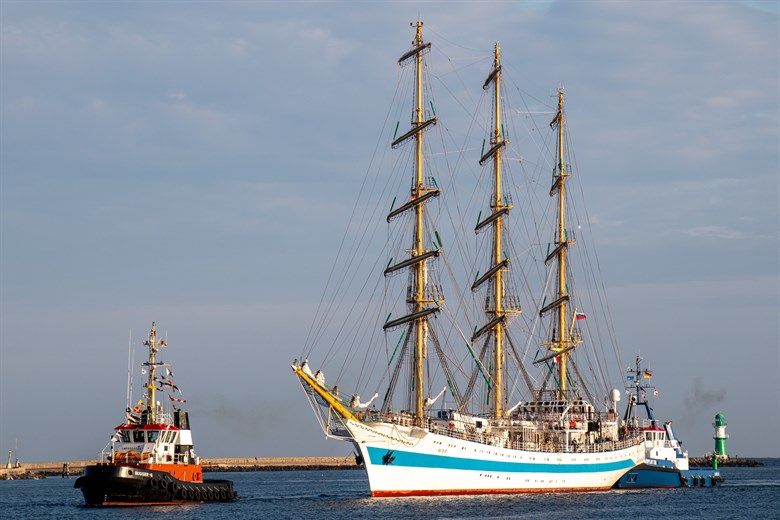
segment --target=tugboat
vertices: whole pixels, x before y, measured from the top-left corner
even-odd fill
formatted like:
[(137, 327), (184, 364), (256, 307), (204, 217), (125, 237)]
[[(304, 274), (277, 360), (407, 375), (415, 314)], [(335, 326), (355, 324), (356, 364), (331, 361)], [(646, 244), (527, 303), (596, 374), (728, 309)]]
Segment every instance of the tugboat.
[[(690, 469), (688, 453), (682, 449), (681, 443), (676, 437), (672, 428), (672, 421), (665, 422), (662, 427), (658, 425), (647, 399), (647, 392), (652, 389), (656, 396), (658, 391), (643, 382), (652, 378), (652, 372), (641, 368), (641, 357), (637, 356), (635, 369), (629, 367), (627, 378), (630, 387), (628, 403), (624, 417), (623, 427), (626, 431), (641, 432), (644, 438), (645, 454), (645, 461), (625, 473), (613, 487), (622, 489), (697, 487), (714, 487), (723, 481), (716, 467), (709, 469)], [(646, 418), (640, 419), (635, 412), (641, 407), (645, 409)]]
[[(149, 374), (143, 397), (134, 408), (126, 408), (126, 422), (116, 427), (109, 444), (103, 449), (99, 463), (85, 467), (83, 475), (76, 480), (74, 487), (81, 489), (87, 506), (171, 505), (192, 502), (227, 502), (238, 498), (232, 482), (227, 480), (204, 480), (199, 457), (195, 456), (188, 414), (173, 403), (186, 403), (177, 385), (173, 384), (171, 365), (156, 360), (156, 354), (166, 345), (165, 341), (158, 341), (153, 321), (148, 339), (143, 343), (148, 346), (149, 356), (142, 373)], [(167, 396), (173, 413), (164, 413), (162, 404), (155, 399), (165, 391), (178, 394)]]

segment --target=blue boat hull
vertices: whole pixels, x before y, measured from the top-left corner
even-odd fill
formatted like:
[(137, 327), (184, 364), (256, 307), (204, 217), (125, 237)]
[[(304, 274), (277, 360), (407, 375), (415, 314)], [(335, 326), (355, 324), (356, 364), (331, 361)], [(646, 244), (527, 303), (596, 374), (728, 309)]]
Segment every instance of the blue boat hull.
[(670, 468), (656, 467), (645, 464), (641, 464), (630, 470), (620, 478), (614, 487), (620, 489), (657, 488), (674, 488), (683, 486), (683, 479), (679, 470)]
[(613, 487), (619, 489), (667, 488), (690, 487), (714, 487), (723, 480), (717, 471), (709, 470), (689, 470), (683, 471), (673, 468), (654, 466), (646, 464), (640, 464), (623, 475)]

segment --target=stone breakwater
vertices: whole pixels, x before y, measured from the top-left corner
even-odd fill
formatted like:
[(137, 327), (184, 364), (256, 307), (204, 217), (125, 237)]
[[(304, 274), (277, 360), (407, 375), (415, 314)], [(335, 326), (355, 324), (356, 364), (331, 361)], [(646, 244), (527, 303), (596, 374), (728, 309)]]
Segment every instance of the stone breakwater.
[[(761, 462), (755, 459), (734, 457), (732, 458), (718, 460), (718, 467), (760, 467), (765, 465)], [(698, 467), (712, 467), (712, 459), (711, 455), (706, 457), (693, 457), (689, 458), (689, 464), (691, 468)]]
[(201, 460), (204, 472), (231, 472), (254, 471), (278, 471), (301, 470), (331, 470), (354, 469), (358, 467), (353, 456), (346, 457), (300, 457), (278, 458), (240, 458), (206, 459)]
[[(298, 470), (329, 470), (354, 469), (358, 467), (353, 456), (346, 457), (294, 457), (272, 458), (202, 458), (201, 463), (205, 472), (279, 471)], [(0, 468), (0, 480), (30, 479), (54, 476), (79, 476), (85, 467), (97, 463), (93, 460), (85, 461), (67, 461), (23, 464), (19, 467), (13, 468)]]

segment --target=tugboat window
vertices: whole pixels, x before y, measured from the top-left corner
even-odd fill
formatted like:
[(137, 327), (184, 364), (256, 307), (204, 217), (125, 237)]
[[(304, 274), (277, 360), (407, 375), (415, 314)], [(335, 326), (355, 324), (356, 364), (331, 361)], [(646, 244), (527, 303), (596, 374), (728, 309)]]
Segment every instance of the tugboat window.
[(155, 442), (157, 439), (159, 435), (159, 432), (157, 431), (149, 431), (148, 434), (148, 441), (151, 442)]
[(126, 430), (123, 430), (119, 433), (121, 433), (121, 438), (122, 442), (128, 443), (132, 441), (131, 440), (130, 432)]
[(134, 430), (133, 433), (133, 442), (140, 443), (145, 442), (144, 430)]

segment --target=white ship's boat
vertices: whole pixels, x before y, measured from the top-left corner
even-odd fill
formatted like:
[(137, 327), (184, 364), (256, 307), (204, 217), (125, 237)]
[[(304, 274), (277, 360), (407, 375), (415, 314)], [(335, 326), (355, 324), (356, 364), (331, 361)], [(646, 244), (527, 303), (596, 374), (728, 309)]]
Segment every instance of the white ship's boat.
[[(423, 23), (418, 21), (412, 48), (398, 60), (402, 73), (411, 70), (412, 129), (393, 136), (391, 148), (401, 150), (393, 165), (406, 165), (413, 173), (408, 198), (397, 205), (394, 198), (388, 216), (388, 245), (381, 254), (390, 256), (394, 247), (402, 260), (389, 259), (383, 273), (388, 282), (377, 283), (375, 310), (355, 311), (354, 307), (371, 309), (371, 300), (356, 296), (352, 309), (345, 309), (329, 296), (313, 326), (314, 337), (341, 311), (349, 315), (328, 346), (332, 356), (357, 361), (356, 368), (340, 368), (335, 385), (327, 384), (323, 370), (311, 371), (308, 350), (291, 365), (326, 436), (353, 443), (357, 459), (366, 466), (372, 496), (440, 495), (590, 491), (610, 489), (624, 473), (646, 460), (642, 432), (624, 428), (616, 411), (620, 393), (609, 386), (588, 384), (584, 375), (603, 375), (603, 365), (587, 365), (602, 349), (587, 344), (591, 336), (580, 331), (585, 317), (572, 285), (569, 254), (575, 239), (567, 224), (567, 181), (571, 175), (566, 155), (564, 93), (559, 87), (552, 122), (554, 146), (552, 178), (545, 190), (550, 195), (550, 243), (540, 257), (544, 272), (531, 317), (519, 330), (529, 338), (523, 350), (512, 327), (519, 323), (521, 297), (511, 279), (527, 261), (509, 256), (519, 250), (507, 225), (512, 208), (511, 187), (505, 179), (508, 143), (504, 126), (501, 53), (497, 43), (484, 87), (489, 136), (478, 161), (490, 186), (488, 207), (478, 214), (474, 230), (483, 240), (482, 272), (468, 271), (470, 293), (480, 314), (471, 334), (464, 334), (457, 324), (441, 333), (438, 329), (444, 319), (468, 314), (462, 293), (458, 305), (448, 306), (443, 295), (442, 273), (456, 273), (449, 264), (429, 204), (437, 198), (456, 203), (440, 189), (426, 153), (425, 133), (439, 124), (426, 75), (430, 44), (422, 38)], [(398, 299), (406, 308), (394, 319), (389, 278), (398, 273), (408, 273)], [(354, 277), (340, 272), (330, 276), (339, 293)], [(360, 244), (351, 248), (344, 263), (353, 264), (364, 252)], [(376, 394), (366, 403), (356, 394), (374, 382)], [(384, 335), (358, 332), (365, 323), (384, 330)], [(405, 221), (412, 234), (401, 239), (396, 221)], [(543, 338), (531, 349), (537, 353), (529, 356), (527, 347), (537, 336)], [(349, 399), (341, 394), (344, 387), (355, 391)], [(581, 371), (575, 355), (584, 350)], [(374, 186), (393, 185), (391, 181), (374, 181)]]

